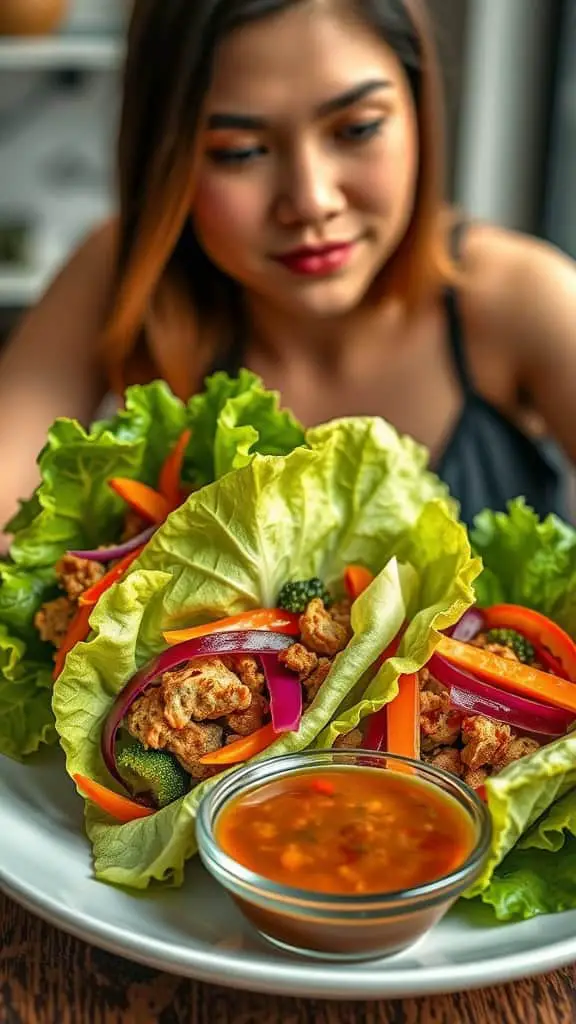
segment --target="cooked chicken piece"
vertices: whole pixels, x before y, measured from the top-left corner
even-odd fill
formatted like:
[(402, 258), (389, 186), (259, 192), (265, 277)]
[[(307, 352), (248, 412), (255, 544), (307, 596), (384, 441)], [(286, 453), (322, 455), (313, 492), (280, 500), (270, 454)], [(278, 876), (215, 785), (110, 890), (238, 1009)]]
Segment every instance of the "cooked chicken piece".
[(471, 641), (471, 645), (479, 647), (506, 659), (518, 662), (519, 659), (515, 651), (510, 647), (501, 643), (489, 642), (487, 635), (484, 633), (480, 633)]
[(299, 621), (302, 643), (312, 651), (318, 654), (332, 657), (344, 649), (349, 639), (348, 630), (334, 620), (320, 598), (314, 598), (309, 603)]
[(207, 657), (192, 660), (183, 667), (164, 674), (162, 678), (162, 689), (164, 700), (164, 714), (169, 725), (176, 729), (183, 729), (192, 721), (203, 721), (207, 719), (216, 719), (236, 711), (244, 710), (249, 707), (252, 699), (251, 690), (217, 657)]
[(262, 694), (265, 689), (265, 677), (260, 664), (256, 657), (249, 655), (239, 655), (228, 659), (223, 659), (228, 668), (239, 676), (242, 683), (248, 687), (253, 693)]
[(307, 679), (315, 670), (318, 666), (319, 662), (318, 656), (313, 652), (308, 650), (300, 643), (296, 643), (279, 653), (278, 660), (289, 669), (299, 675), (301, 682)]
[(68, 597), (63, 596), (43, 605), (35, 615), (34, 624), (39, 633), (42, 640), (52, 644), (58, 649), (61, 645), (76, 611), (75, 607)]
[(494, 763), (494, 767), (498, 772), (517, 760), (534, 753), (540, 748), (540, 744), (535, 739), (526, 737), (514, 737), (504, 750), (500, 752)]
[(435, 753), (428, 759), (428, 763), (436, 767), (445, 770), (462, 778), (464, 771), (464, 767), (461, 760), (460, 751), (455, 748), (448, 747)]
[(447, 692), (447, 687), (435, 679), (428, 668), (424, 667), (419, 671), (419, 680), (420, 690), (440, 695)]
[(422, 747), (422, 751), (430, 751), (439, 746), (453, 746), (459, 738), (462, 718), (459, 712), (451, 708), (448, 690), (438, 694), (427, 691), (421, 691), (420, 698), (420, 723)]
[(353, 749), (361, 747), (363, 738), (362, 733), (360, 729), (355, 729), (346, 734), (343, 734), (337, 737), (333, 744), (334, 748), (348, 748)]
[(263, 726), (266, 718), (269, 712), (269, 705), (267, 700), (260, 694), (253, 694), (250, 706), (245, 710), (239, 711), (227, 716), (226, 721), (227, 726), (235, 733), (239, 736), (248, 736)]
[(303, 684), (306, 695), (306, 699), (307, 703), (312, 703), (327, 677), (332, 667), (332, 663), (330, 659), (326, 658), (320, 658), (316, 669), (309, 678), (306, 679)]
[(485, 783), (489, 776), (487, 771), (483, 768), (465, 768), (463, 778), (464, 782), (473, 789), (477, 789)]
[(198, 724), (191, 721), (185, 728), (177, 730), (170, 730), (169, 738), (165, 748), (175, 755), (181, 764), (194, 778), (199, 779), (215, 774), (222, 767), (216, 766), (199, 765), (198, 761), (203, 755), (219, 749), (223, 744), (223, 731), (220, 726), (212, 723)]
[(495, 765), (503, 755), (505, 750), (510, 744), (513, 737), (510, 728), (506, 725), (477, 715), (464, 718), (462, 725), (462, 737), (464, 744), (461, 756), (464, 763), (471, 768), (477, 768)]
[(155, 749), (164, 749), (167, 745), (172, 732), (164, 716), (164, 704), (162, 692), (159, 686), (149, 688), (141, 697), (135, 700), (126, 716), (126, 726), (129, 732), (145, 746)]
[(330, 614), (333, 620), (345, 628), (348, 634), (351, 635), (351, 609), (352, 603), (350, 599), (346, 598), (334, 603), (330, 608)]
[(105, 566), (98, 562), (80, 558), (72, 555), (64, 555), (57, 563), (55, 569), (58, 582), (71, 600), (75, 601), (105, 574)]

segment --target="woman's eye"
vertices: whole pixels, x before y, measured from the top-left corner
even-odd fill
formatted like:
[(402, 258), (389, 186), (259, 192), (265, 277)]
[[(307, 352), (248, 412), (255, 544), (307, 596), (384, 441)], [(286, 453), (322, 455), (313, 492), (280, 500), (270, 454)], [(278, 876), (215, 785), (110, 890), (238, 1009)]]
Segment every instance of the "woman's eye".
[(263, 146), (255, 146), (253, 147), (231, 148), (213, 148), (208, 151), (209, 155), (213, 162), (220, 164), (244, 164), (267, 152)]
[(381, 130), (385, 122), (385, 118), (377, 118), (379, 119), (351, 124), (339, 130), (339, 135), (344, 141), (353, 142), (360, 142), (367, 141), (378, 134)]

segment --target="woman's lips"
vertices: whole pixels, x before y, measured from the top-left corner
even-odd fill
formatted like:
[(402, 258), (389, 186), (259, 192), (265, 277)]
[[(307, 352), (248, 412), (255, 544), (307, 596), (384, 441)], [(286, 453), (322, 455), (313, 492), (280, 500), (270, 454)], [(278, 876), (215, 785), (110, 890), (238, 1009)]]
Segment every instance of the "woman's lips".
[(350, 259), (355, 246), (355, 242), (342, 242), (316, 247), (304, 247), (274, 258), (292, 273), (303, 276), (323, 276), (334, 272), (340, 269), (348, 263)]

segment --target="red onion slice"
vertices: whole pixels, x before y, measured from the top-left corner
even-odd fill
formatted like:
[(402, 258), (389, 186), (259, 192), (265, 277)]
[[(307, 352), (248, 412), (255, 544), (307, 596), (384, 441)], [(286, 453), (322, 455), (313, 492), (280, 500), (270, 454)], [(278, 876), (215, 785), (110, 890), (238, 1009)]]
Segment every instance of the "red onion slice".
[[(116, 698), (103, 727), (101, 742), (102, 757), (110, 774), (127, 790), (126, 784), (116, 766), (115, 747), (118, 728), (133, 703), (154, 680), (183, 663), (198, 657), (244, 654), (248, 653), (257, 656), (276, 656), (294, 643), (294, 637), (258, 630), (246, 630), (215, 633), (183, 642), (162, 652), (136, 673)], [(281, 721), (284, 717), (295, 721), (293, 697), (289, 712), (285, 717), (282, 697), (277, 713)], [(282, 672), (283, 693), (288, 689)], [(299, 680), (295, 676), (294, 680), (300, 689)], [(271, 705), (275, 698), (271, 692)], [(285, 725), (283, 731), (289, 731)]]
[(126, 541), (118, 545), (105, 548), (82, 550), (73, 550), (66, 552), (70, 555), (90, 561), (98, 561), (104, 563), (121, 559), (149, 541), (158, 528), (158, 525), (153, 525)]
[(261, 654), (260, 658), (266, 678), (270, 701), (270, 710), (274, 731), (278, 733), (294, 731), (298, 729), (302, 715), (302, 687), (298, 676), (284, 666), (279, 663), (277, 655)]
[(439, 655), (433, 654), (427, 666), (435, 678), (449, 688), (452, 705), (466, 714), (478, 714), (510, 726), (523, 732), (555, 737), (565, 735), (573, 724), (574, 718), (570, 712), (501, 690), (452, 665)]
[(463, 642), (469, 642), (485, 629), (485, 619), (482, 610), (475, 606), (468, 609), (455, 625), (444, 631), (449, 636), (453, 639)]

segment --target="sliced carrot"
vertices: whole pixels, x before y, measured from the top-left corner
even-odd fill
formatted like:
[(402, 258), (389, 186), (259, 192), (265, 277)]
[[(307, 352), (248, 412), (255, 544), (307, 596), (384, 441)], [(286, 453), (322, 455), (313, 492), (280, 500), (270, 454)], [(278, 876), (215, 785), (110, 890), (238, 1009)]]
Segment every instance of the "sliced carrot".
[(239, 629), (267, 630), (278, 633), (297, 636), (300, 631), (298, 615), (281, 609), (259, 609), (248, 612), (242, 613), (209, 623), (197, 626), (163, 632), (163, 637), (169, 645), (175, 645), (191, 639), (195, 639), (215, 633)]
[(514, 629), (537, 647), (544, 647), (558, 660), (572, 682), (576, 682), (576, 644), (564, 630), (554, 622), (535, 610), (512, 604), (501, 604), (482, 609), (487, 629), (504, 628)]
[(132, 508), (139, 514), (153, 523), (162, 523), (173, 509), (165, 496), (147, 485), (135, 480), (124, 478), (111, 478), (108, 482), (109, 486)]
[(501, 657), (486, 650), (441, 635), (436, 652), (452, 664), (497, 685), (502, 689), (548, 704), (576, 712), (576, 685), (530, 666)]
[(55, 666), (53, 672), (53, 677), (54, 681), (58, 678), (63, 669), (67, 655), (75, 646), (78, 643), (86, 640), (90, 632), (89, 619), (92, 610), (92, 606), (88, 607), (80, 607), (71, 622), (62, 643), (55, 656)]
[(375, 577), (369, 570), (359, 565), (350, 565), (345, 568), (344, 577), (345, 587), (349, 597), (354, 600), (362, 594), (372, 582)]
[(415, 673), (401, 676), (398, 681), (399, 685), (399, 692), (395, 699), (386, 705), (386, 751), (393, 754), (418, 760), (420, 756), (420, 704), (418, 674)]
[(233, 765), (249, 759), (267, 748), (277, 739), (279, 734), (275, 732), (271, 722), (253, 733), (215, 751), (201, 757), (199, 763), (210, 765)]
[(172, 508), (176, 508), (182, 501), (181, 479), (184, 457), (192, 435), (191, 430), (187, 429), (180, 436), (178, 440), (166, 458), (160, 472), (158, 487), (160, 493), (165, 497)]
[(103, 576), (91, 587), (86, 590), (79, 598), (79, 604), (82, 608), (87, 607), (92, 609), (101, 596), (116, 582), (123, 576), (130, 566), (139, 556), (142, 552), (145, 545), (142, 545), (121, 559)]
[(88, 799), (102, 810), (121, 823), (126, 823), (147, 817), (155, 813), (153, 809), (146, 807), (118, 794), (104, 786), (89, 779), (79, 774), (72, 776), (78, 787)]

